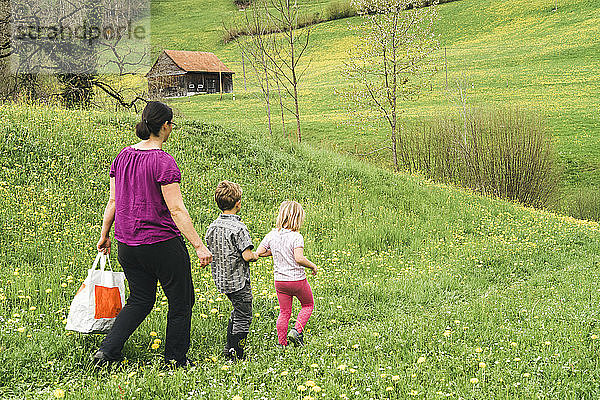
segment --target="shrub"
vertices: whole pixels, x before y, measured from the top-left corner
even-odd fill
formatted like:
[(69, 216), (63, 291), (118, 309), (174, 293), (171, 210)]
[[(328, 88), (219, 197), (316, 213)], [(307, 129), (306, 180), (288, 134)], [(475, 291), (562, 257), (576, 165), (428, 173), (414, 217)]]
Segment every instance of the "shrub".
[(571, 216), (575, 218), (593, 221), (600, 221), (600, 190), (596, 187), (579, 187), (575, 192), (563, 198), (561, 204), (558, 208), (560, 212)]
[(546, 206), (556, 193), (560, 175), (550, 136), (539, 118), (519, 110), (494, 109), (471, 111), (459, 118), (444, 116), (435, 121), (423, 124), (420, 131), (406, 135), (401, 146), (401, 158), (406, 168), (412, 171), (420, 171), (435, 180), (452, 183), (468, 187), (480, 193), (518, 201), (524, 204), (539, 207)]
[(244, 9), (250, 6), (252, 2), (252, 0), (233, 0), (234, 3), (238, 8), (243, 9)]
[(338, 0), (333, 2), (328, 5), (325, 12), (325, 20), (335, 20), (354, 16), (358, 15), (356, 10), (349, 1)]

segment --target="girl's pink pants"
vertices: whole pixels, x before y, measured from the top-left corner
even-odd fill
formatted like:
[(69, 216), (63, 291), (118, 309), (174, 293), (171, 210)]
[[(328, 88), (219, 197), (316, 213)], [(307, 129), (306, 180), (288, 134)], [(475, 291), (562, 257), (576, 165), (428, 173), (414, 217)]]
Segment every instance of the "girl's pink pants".
[(280, 309), (280, 313), (276, 325), (279, 344), (284, 345), (288, 345), (287, 337), (289, 320), (291, 316), (293, 297), (297, 297), (301, 304), (301, 309), (296, 319), (295, 328), (299, 333), (303, 330), (314, 309), (314, 303), (312, 291), (307, 279), (299, 281), (275, 281), (275, 287), (278, 298)]

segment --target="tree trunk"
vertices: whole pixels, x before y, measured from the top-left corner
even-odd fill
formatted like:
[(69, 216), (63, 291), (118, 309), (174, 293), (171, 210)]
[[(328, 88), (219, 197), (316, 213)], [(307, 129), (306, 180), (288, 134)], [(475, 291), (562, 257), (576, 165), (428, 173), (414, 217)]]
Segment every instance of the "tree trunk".
[(281, 92), (279, 82), (279, 80), (276, 80), (278, 93), (280, 106), (281, 113), (282, 127), (282, 132), (284, 138), (286, 135), (285, 123), (284, 110)]
[(265, 80), (266, 86), (265, 97), (267, 110), (268, 124), (269, 135), (272, 136), (271, 112), (270, 109), (270, 99), (269, 82), (267, 65), (267, 61), (265, 60), (264, 59), (264, 64)]

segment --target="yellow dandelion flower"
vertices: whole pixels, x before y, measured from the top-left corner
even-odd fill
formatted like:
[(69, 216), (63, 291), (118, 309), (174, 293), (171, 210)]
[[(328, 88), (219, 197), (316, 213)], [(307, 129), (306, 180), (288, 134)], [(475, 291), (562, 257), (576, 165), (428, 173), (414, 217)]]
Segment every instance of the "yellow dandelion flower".
[(303, 385), (299, 385), (297, 388), (298, 391), (302, 392), (306, 390), (306, 387)]
[(151, 348), (155, 350), (159, 348), (161, 346), (157, 343), (153, 343), (151, 346)]
[(320, 386), (316, 386), (316, 385), (311, 389), (316, 393), (317, 393), (321, 392), (322, 388)]
[(420, 393), (418, 391), (413, 389), (414, 390), (412, 390), (408, 393), (412, 396), (416, 396)]
[(352, 346), (354, 349), (358, 349), (360, 347), (359, 344), (355, 344)]
[(221, 368), (221, 370), (226, 371), (230, 369), (231, 368), (227, 365), (223, 365)]
[(316, 385), (314, 381), (310, 380), (307, 380), (305, 383), (306, 386), (310, 387), (314, 387)]
[(314, 363), (309, 366), (312, 368), (318, 368), (318, 364)]
[(389, 386), (384, 390), (388, 391), (392, 391), (394, 389), (390, 386)]
[(518, 357), (515, 357), (513, 360), (516, 362), (518, 362), (522, 360)]
[(337, 368), (342, 371), (346, 369), (347, 366), (344, 364), (339, 364)]
[(394, 375), (391, 377), (392, 381), (396, 381), (400, 380), (400, 379), (399, 375)]
[(418, 358), (417, 363), (420, 364), (424, 363), (426, 360), (424, 356), (422, 356)]
[(477, 384), (479, 382), (478, 378), (474, 377), (470, 379), (470, 383), (473, 384)]
[(480, 362), (479, 365), (479, 367), (483, 369), (486, 368), (486, 363), (484, 362)]
[(155, 337), (158, 335), (157, 332), (153, 331), (151, 333), (150, 331), (150, 336)]
[(445, 337), (449, 337), (452, 333), (452, 331), (450, 330), (445, 330), (443, 334)]
[(518, 344), (516, 342), (512, 342), (509, 344), (513, 347), (517, 347)]
[(65, 397), (65, 393), (64, 390), (56, 388), (53, 392), (54, 397), (57, 398), (63, 398)]
[(52, 290), (53, 289), (49, 288), (44, 291), (48, 294), (52, 292)]
[(478, 346), (475, 350), (476, 353), (482, 353), (483, 351), (483, 349), (479, 347)]
[(598, 339), (598, 335), (594, 334), (592, 334), (591, 337), (592, 340), (596, 340)]
[(22, 327), (20, 327), (16, 330), (20, 333), (24, 333), (26, 330), (26, 328)]
[(34, 311), (38, 308), (35, 306), (30, 306), (29, 309), (30, 311)]
[(241, 396), (237, 395), (233, 396), (232, 400), (243, 400)]
[(153, 342), (156, 344), (160, 344), (162, 342), (161, 339), (156, 338)]
[(283, 371), (279, 374), (282, 376), (287, 376), (289, 372), (286, 370)]
[(348, 371), (353, 374), (356, 372), (356, 369), (352, 368), (349, 368)]
[(530, 377), (530, 373), (523, 373), (523, 377), (528, 378), (526, 377)]
[(551, 343), (550, 341), (545, 341), (544, 344), (548, 346), (552, 344)]

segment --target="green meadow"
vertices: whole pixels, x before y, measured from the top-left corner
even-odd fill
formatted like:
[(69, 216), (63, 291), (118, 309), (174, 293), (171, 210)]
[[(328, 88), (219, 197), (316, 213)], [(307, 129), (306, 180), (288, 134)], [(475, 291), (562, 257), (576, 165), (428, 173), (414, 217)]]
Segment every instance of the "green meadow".
[[(203, 95), (167, 100), (174, 109), (177, 126), (165, 146), (181, 168), (183, 198), (200, 235), (220, 213), (213, 201), (214, 188), (223, 178), (240, 183), (244, 190), (241, 215), (256, 245), (273, 228), (279, 203), (288, 199), (299, 200), (308, 214), (303, 228), (306, 255), (319, 266), (319, 274), (308, 278), (315, 296), (315, 310), (305, 330), (306, 347), (277, 350), (275, 323), (278, 313), (271, 258), (251, 264), (254, 315), (247, 347), (248, 360), (232, 364), (220, 357), (231, 304), (215, 287), (209, 270), (192, 263), (195, 296), (190, 357), (198, 361), (194, 368), (173, 370), (162, 365), (168, 304), (160, 287), (153, 311), (125, 345), (123, 363), (112, 368), (95, 369), (89, 361), (104, 336), (78, 334), (64, 330), (69, 305), (93, 261), (108, 192), (110, 164), (121, 148), (137, 141), (133, 129), (140, 117), (131, 113), (94, 110), (83, 111), (31, 105), (0, 104), (0, 342), (0, 399), (408, 399), (595, 399), (600, 397), (600, 282), (600, 224), (486, 197), (408, 174), (392, 172), (385, 152), (363, 159), (355, 155), (381, 146), (387, 137), (379, 125), (358, 125), (338, 93), (349, 87), (341, 75), (360, 17), (314, 25), (308, 67), (301, 90), (304, 143), (293, 144), (292, 119), (287, 118), (288, 132), (282, 132), (277, 106), (273, 111), (273, 137), (268, 137), (261, 95), (249, 70), (245, 90), (238, 45), (222, 43), (223, 26), (244, 17), (231, 0), (152, 0), (152, 44), (155, 57), (162, 49), (214, 51), (235, 73), (235, 96)], [(590, 0), (559, 1), (555, 12), (553, 0), (461, 0), (439, 6), (440, 66), (446, 48), (449, 88), (442, 68), (417, 101), (403, 104), (405, 132), (444, 112), (457, 112), (457, 81), (466, 89), (469, 106), (496, 105), (526, 109), (541, 116), (552, 133), (564, 172), (561, 192), (568, 197), (581, 188), (598, 190), (600, 119), (598, 111), (600, 4)], [(333, 1), (297, 0), (302, 13), (323, 13)], [(145, 85), (143, 78), (131, 76), (118, 84)], [(111, 255), (113, 267), (120, 271), (115, 252)]]
[[(600, 184), (598, 169), (600, 162), (600, 114), (598, 110), (600, 44), (597, 39), (600, 29), (600, 3), (590, 0), (570, 0), (559, 3), (558, 11), (553, 11), (554, 0), (508, 0), (502, 1), (462, 0), (438, 6), (440, 18), (437, 29), (441, 49), (435, 54), (440, 70), (418, 101), (404, 103), (402, 119), (407, 135), (416, 126), (445, 112), (457, 112), (462, 107), (458, 101), (458, 83), (466, 90), (467, 104), (472, 107), (487, 106), (517, 107), (539, 115), (553, 135), (560, 162), (564, 170), (562, 193), (568, 195), (580, 187), (593, 188)], [(171, 100), (170, 104), (186, 116), (207, 122), (250, 132), (257, 136), (266, 136), (266, 116), (258, 88), (248, 68), (245, 90), (239, 49), (235, 43), (222, 44), (223, 25), (242, 18), (243, 13), (227, 0), (204, 1), (205, 7), (194, 7), (191, 0), (163, 0), (153, 3), (152, 16), (153, 48), (156, 53), (165, 48), (173, 49), (213, 51), (235, 72), (235, 98), (203, 95)], [(338, 93), (348, 88), (348, 83), (342, 76), (344, 62), (355, 41), (353, 28), (360, 24), (360, 17), (313, 25), (308, 68), (301, 84), (301, 107), (304, 139), (308, 143), (335, 150), (343, 154), (360, 154), (379, 147), (386, 141), (386, 132), (378, 127), (357, 124)], [(323, 12), (331, 1), (298, 1), (301, 13)], [(390, 155), (379, 152), (369, 160), (381, 165), (390, 165)], [(274, 129), (281, 136), (279, 109), (273, 109)], [(288, 117), (287, 137), (293, 136), (293, 121)], [(447, 63), (448, 85), (446, 90), (445, 59)]]
[(172, 371), (163, 367), (161, 354), (168, 306), (160, 288), (154, 310), (125, 345), (126, 360), (116, 368), (96, 370), (88, 362), (103, 336), (74, 334), (63, 329), (69, 305), (93, 260), (103, 207), (108, 195), (108, 167), (120, 148), (134, 141), (133, 126), (138, 118), (124, 114), (3, 105), (1, 122), (0, 221), (0, 389), (1, 398), (134, 399), (288, 399), (523, 398), (591, 399), (600, 396), (600, 340), (598, 266), (600, 262), (600, 235), (598, 223), (586, 222), (479, 196), (472, 193), (381, 168), (308, 145), (280, 146), (248, 133), (190, 119), (180, 120), (165, 149), (175, 157), (183, 173), (182, 188), (186, 204), (200, 233), (219, 213), (212, 200), (214, 187), (222, 178), (239, 182), (244, 190), (242, 216), (256, 244), (273, 226), (279, 202), (290, 197), (301, 202), (308, 213), (303, 232), (307, 254), (320, 268), (319, 275), (309, 277), (317, 305), (305, 332), (307, 346), (280, 351), (275, 347), (277, 302), (272, 283), (272, 260), (264, 259), (252, 266), (254, 317), (248, 343), (249, 360), (229, 365), (220, 356), (231, 304), (215, 290), (209, 271), (193, 264), (193, 277), (196, 291), (190, 356), (200, 362), (193, 369)]

